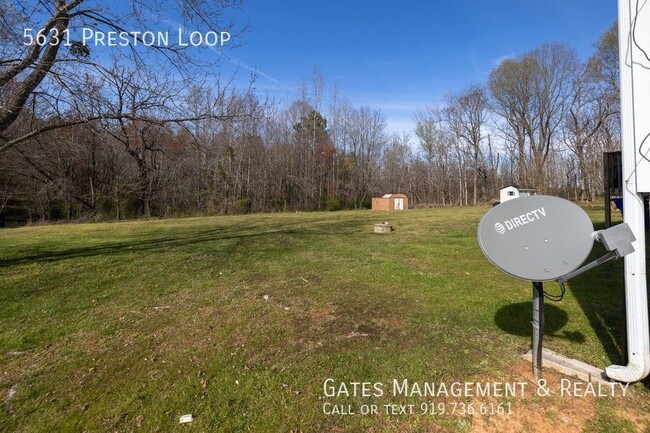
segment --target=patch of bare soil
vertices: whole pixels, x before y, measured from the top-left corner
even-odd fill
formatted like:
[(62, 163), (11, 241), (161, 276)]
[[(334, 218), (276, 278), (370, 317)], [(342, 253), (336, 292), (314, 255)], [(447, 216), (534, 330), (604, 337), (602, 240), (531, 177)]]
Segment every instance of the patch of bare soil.
[[(650, 414), (644, 409), (650, 402), (650, 397), (629, 385), (624, 394), (618, 383), (614, 388), (614, 397), (609, 396), (605, 397), (602, 394), (611, 394), (609, 386), (600, 390), (601, 396), (589, 395), (587, 384), (574, 377), (566, 376), (549, 369), (544, 370), (543, 377), (550, 392), (549, 396), (537, 396), (538, 383), (532, 374), (530, 364), (522, 360), (513, 365), (512, 375), (515, 380), (529, 383), (525, 396), (512, 399), (512, 413), (508, 415), (475, 415), (471, 417), (472, 432), (500, 432), (526, 432), (549, 433), (578, 432), (588, 431), (592, 421), (596, 418), (601, 407), (598, 400), (607, 399), (606, 403), (613, 408), (613, 412), (617, 417), (630, 421), (638, 432), (650, 431)], [(561, 394), (562, 379), (566, 388), (567, 382), (576, 383), (581, 396)], [(594, 391), (599, 392), (596, 386)]]

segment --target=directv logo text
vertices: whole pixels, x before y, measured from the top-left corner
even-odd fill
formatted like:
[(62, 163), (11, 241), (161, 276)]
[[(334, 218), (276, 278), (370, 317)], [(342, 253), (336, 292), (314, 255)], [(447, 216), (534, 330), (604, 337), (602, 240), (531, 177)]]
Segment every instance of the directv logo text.
[(496, 223), (494, 227), (498, 234), (505, 234), (506, 230), (512, 230), (516, 228), (535, 221), (541, 219), (542, 217), (546, 217), (546, 210), (542, 207), (528, 212), (516, 217), (512, 218), (501, 223)]

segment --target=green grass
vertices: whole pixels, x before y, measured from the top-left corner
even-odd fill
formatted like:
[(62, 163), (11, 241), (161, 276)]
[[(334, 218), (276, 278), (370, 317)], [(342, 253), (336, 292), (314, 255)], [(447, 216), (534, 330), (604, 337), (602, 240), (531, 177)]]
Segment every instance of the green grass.
[(635, 429), (634, 424), (630, 421), (622, 418), (615, 413), (607, 401), (599, 402), (599, 410), (596, 417), (588, 423), (584, 430), (584, 433), (634, 433)]
[[(531, 284), (508, 277), (490, 265), (477, 246), (476, 227), (487, 207), (407, 211), (400, 213), (354, 212), (273, 214), (120, 223), (42, 226), (0, 230), (0, 431), (233, 431), (418, 431), (437, 426), (445, 431), (468, 431), (468, 418), (327, 416), (322, 413), (323, 395), (323, 382), (330, 377), (340, 381), (390, 382), (394, 378), (418, 381), (463, 381), (512, 377), (511, 366), (529, 346)], [(613, 263), (571, 282), (565, 301), (548, 306), (546, 347), (599, 366), (618, 362), (622, 286), (621, 263)], [(394, 224), (397, 231), (384, 235), (372, 233), (372, 224), (385, 220)], [(340, 398), (342, 403), (388, 403), (390, 398)], [(179, 416), (191, 412), (196, 419), (189, 425), (179, 425)], [(602, 210), (590, 210), (593, 220), (602, 220)]]

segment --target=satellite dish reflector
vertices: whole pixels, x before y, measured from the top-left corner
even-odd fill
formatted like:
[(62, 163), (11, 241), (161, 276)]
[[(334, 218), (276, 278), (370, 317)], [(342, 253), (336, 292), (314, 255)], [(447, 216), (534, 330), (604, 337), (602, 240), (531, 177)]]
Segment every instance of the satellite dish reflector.
[(522, 197), (504, 202), (496, 206), (484, 215), (478, 227), (478, 241), (484, 253), (495, 266), (514, 277), (532, 281), (540, 281), (554, 280), (578, 268), (588, 256), (593, 246), (593, 225), (585, 211), (569, 201), (557, 197), (540, 195)]

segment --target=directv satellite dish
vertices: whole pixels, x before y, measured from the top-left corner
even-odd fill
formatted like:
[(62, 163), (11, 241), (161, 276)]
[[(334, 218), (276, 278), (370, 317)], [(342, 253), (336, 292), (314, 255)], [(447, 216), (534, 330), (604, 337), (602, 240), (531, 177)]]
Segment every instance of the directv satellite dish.
[(540, 195), (516, 198), (499, 204), (486, 213), (479, 224), (478, 233), (479, 243), (484, 253), (493, 264), (504, 272), (521, 279), (540, 282), (557, 279), (578, 268), (588, 256), (593, 246), (593, 225), (587, 214), (578, 206), (566, 200), (557, 197)]

